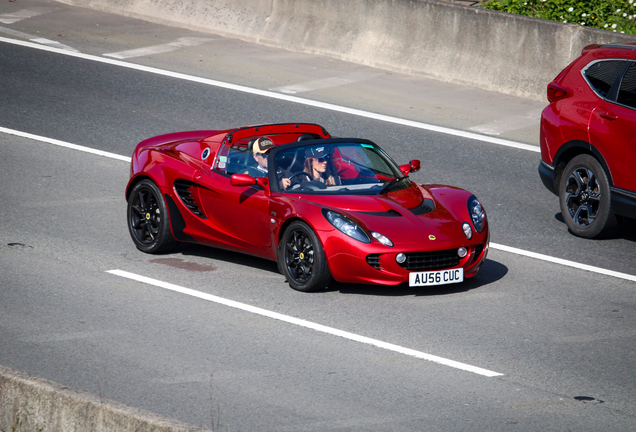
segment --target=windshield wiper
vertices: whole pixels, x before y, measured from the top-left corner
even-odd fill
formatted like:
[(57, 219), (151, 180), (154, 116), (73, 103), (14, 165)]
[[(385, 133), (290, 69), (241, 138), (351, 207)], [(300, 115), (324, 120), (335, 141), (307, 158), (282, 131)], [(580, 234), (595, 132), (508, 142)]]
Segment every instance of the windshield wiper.
[(404, 176), (402, 177), (396, 178), (391, 181), (384, 186), (380, 192), (380, 194), (382, 194), (386, 192), (391, 188), (398, 184), (404, 180), (409, 179), (409, 177), (408, 176)]

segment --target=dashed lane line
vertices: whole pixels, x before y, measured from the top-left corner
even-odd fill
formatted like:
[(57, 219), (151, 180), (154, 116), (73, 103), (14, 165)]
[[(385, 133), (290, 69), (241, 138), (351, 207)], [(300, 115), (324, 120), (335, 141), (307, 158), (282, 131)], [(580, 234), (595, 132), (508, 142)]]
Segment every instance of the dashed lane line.
[(373, 72), (356, 72), (347, 75), (320, 79), (302, 83), (273, 88), (269, 89), (272, 91), (288, 94), (295, 94), (325, 89), (340, 86), (371, 79), (385, 74), (381, 73)]
[(206, 293), (128, 272), (121, 270), (109, 270), (108, 273), (175, 292), (244, 311), (309, 329), (361, 343), (370, 345), (390, 351), (429, 361), (457, 369), (488, 377), (502, 376), (503, 374), (430, 354), (367, 337), (286, 315)]
[[(499, 250), (544, 261), (604, 275), (626, 280), (636, 282), (636, 275), (627, 274), (571, 261), (563, 259), (495, 243), (490, 242), (490, 247)], [(0, 127), (0, 133), (4, 133), (30, 139), (84, 152), (106, 157), (130, 163), (132, 158), (100, 150), (90, 148), (58, 140), (2, 127)]]
[(23, 9), (15, 12), (0, 14), (0, 23), (9, 24), (13, 24), (22, 20), (49, 13), (54, 11), (54, 8), (42, 7), (37, 7), (35, 8)]
[[(74, 48), (56, 41), (25, 33), (4, 27), (0, 27), (0, 33), (7, 34), (16, 37), (29, 40), (37, 44), (40, 44), (60, 49), (65, 51), (76, 52), (80, 52)], [(0, 38), (0, 40), (3, 39), (5, 38)]]
[(119, 59), (124, 59), (145, 56), (168, 52), (174, 51), (182, 48), (200, 45), (215, 40), (211, 38), (188, 37), (184, 37), (172, 42), (146, 47), (123, 51), (103, 54), (104, 56)]
[(495, 120), (491, 122), (470, 127), (469, 130), (479, 133), (489, 135), (500, 135), (503, 133), (519, 129), (536, 125), (539, 123), (541, 116), (541, 111), (531, 111), (524, 115), (510, 116), (504, 119)]

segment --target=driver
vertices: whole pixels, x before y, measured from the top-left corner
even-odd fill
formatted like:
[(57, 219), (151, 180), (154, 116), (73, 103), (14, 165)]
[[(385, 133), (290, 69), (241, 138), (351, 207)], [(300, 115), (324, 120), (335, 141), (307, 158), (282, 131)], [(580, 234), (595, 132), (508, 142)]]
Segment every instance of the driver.
[(316, 148), (310, 148), (305, 151), (306, 157), (304, 164), (304, 171), (310, 176), (312, 180), (323, 183), (328, 186), (340, 185), (341, 183), (340, 178), (333, 168), (332, 164), (330, 162), (331, 154), (327, 151), (326, 147), (318, 147)]
[[(267, 154), (270, 149), (274, 147), (273, 141), (265, 137), (259, 137), (253, 144), (253, 157), (257, 163), (256, 170), (264, 176), (267, 176), (268, 172), (268, 161)], [(284, 178), (285, 173), (281, 170), (277, 175), (279, 179), (279, 186), (283, 189), (287, 189), (291, 184), (291, 180), (288, 178)]]

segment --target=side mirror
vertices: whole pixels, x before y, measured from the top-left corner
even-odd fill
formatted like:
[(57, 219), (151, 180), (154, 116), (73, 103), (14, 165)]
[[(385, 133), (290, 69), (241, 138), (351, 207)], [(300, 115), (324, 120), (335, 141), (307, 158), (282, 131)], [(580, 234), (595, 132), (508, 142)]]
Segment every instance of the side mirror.
[(410, 165), (411, 169), (410, 172), (416, 172), (420, 170), (421, 165), (420, 160), (412, 160), (410, 161)]
[(416, 172), (420, 170), (421, 165), (419, 160), (411, 160), (409, 164), (400, 165), (399, 167), (402, 172), (406, 175), (407, 175), (412, 172)]
[(269, 197), (270, 192), (269, 181), (267, 177), (253, 177), (246, 174), (233, 174), (230, 179), (231, 186), (250, 186), (257, 185), (261, 187)]
[(257, 179), (253, 177), (246, 174), (233, 174), (230, 179), (230, 182), (232, 186), (247, 186), (256, 185), (257, 183)]

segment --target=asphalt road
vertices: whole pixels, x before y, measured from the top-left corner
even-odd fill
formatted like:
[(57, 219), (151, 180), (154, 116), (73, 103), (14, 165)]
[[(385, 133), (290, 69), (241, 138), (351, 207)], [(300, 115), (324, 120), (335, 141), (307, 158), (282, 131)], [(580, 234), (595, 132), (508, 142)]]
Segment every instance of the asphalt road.
[[(127, 233), (123, 193), (128, 174), (127, 163), (0, 132), (0, 364), (111, 399), (204, 427), (232, 431), (412, 430), (632, 430), (636, 428), (635, 350), (636, 282), (493, 249), (479, 276), (460, 285), (429, 290), (335, 284), (327, 293), (305, 294), (290, 290), (272, 262), (191, 245), (167, 255), (152, 256), (136, 251)], [(366, 137), (380, 144), (400, 163), (421, 158), (424, 169), (413, 176), (417, 182), (453, 184), (474, 191), (487, 209), (494, 243), (633, 275), (634, 230), (625, 225), (616, 237), (601, 241), (581, 240), (570, 235), (558, 216), (558, 200), (543, 188), (537, 176), (538, 153), (444, 133), (434, 132), (317, 107), (126, 68), (1, 41), (0, 46), (0, 127), (129, 156), (140, 139), (175, 130), (221, 128), (269, 122), (310, 121), (324, 125), (333, 135)], [(535, 103), (293, 53), (39, 1), (24, 1), (11, 9), (47, 7), (40, 15), (0, 26), (0, 35), (25, 41), (33, 34), (95, 56), (165, 43), (183, 37), (211, 38), (204, 44), (123, 61), (199, 76), (329, 103), (467, 131), (477, 125), (503, 125), (498, 136), (536, 145), (536, 126), (522, 126), (537, 108)], [(491, 378), (281, 321), (106, 273), (116, 268), (321, 325), (501, 373)], [(0, 24), (6, 7), (0, 7)]]

